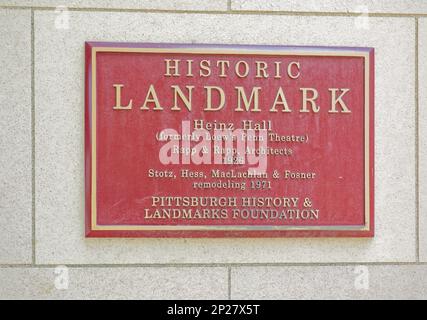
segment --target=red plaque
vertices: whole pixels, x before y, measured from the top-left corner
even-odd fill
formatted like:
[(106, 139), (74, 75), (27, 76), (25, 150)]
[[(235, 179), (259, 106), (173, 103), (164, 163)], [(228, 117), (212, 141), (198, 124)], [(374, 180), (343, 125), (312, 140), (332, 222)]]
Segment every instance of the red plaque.
[(86, 237), (372, 237), (374, 233), (374, 50), (370, 48), (309, 47), (94, 43), (86, 43), (86, 90), (85, 139)]

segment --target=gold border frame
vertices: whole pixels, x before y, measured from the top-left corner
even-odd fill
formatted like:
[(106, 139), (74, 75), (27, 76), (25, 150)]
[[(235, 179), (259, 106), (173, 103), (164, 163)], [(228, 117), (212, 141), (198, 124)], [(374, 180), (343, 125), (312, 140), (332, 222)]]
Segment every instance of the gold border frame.
[[(329, 51), (320, 49), (320, 52), (314, 51), (300, 51), (291, 49), (287, 50), (250, 49), (202, 48), (138, 48), (116, 47), (92, 47), (91, 52), (91, 70), (92, 74), (91, 81), (91, 115), (92, 119), (91, 128), (91, 231), (370, 231), (370, 114), (370, 59), (369, 52), (364, 52), (353, 50), (340, 49), (340, 51)], [(364, 163), (365, 167), (365, 225), (306, 226), (248, 225), (134, 225), (97, 225), (96, 180), (96, 133), (96, 58), (97, 52), (142, 53), (178, 53), (201, 54), (260, 55), (277, 55), (287, 56), (291, 55), (302, 56), (363, 57), (365, 64), (365, 92), (364, 127), (365, 139), (364, 143), (365, 159)]]

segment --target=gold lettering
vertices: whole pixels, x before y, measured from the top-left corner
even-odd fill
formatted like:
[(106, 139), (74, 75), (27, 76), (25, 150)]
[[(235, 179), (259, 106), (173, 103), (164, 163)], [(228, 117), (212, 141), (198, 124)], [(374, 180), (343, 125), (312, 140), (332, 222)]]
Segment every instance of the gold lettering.
[(187, 75), (185, 76), (189, 77), (193, 77), (192, 68), (192, 66), (193, 60), (187, 60)]
[(229, 68), (229, 61), (223, 60), (218, 60), (217, 62), (217, 66), (220, 66), (220, 72), (219, 77), (226, 77), (225, 71), (225, 67)]
[(200, 76), (203, 77), (209, 77), (211, 75), (211, 71), (210, 66), (211, 64), (209, 60), (202, 60), (200, 63)]
[[(237, 77), (243, 78), (247, 76), (249, 72), (249, 66), (247, 62), (243, 61), (238, 61), (235, 66), (235, 73), (239, 76)], [(240, 73), (240, 65), (243, 64), (245, 69), (244, 74)]]
[(276, 97), (272, 107), (270, 110), (270, 112), (278, 112), (276, 108), (277, 105), (283, 105), (283, 109), (282, 112), (291, 112), (291, 110), (290, 110), (284, 93), (282, 87), (279, 87), (279, 89), (276, 95)]
[[(256, 61), (256, 78), (268, 78), (268, 75), (266, 71), (267, 69), (267, 63), (262, 61)], [(262, 72), (262, 76), (261, 74)]]
[(280, 78), (281, 78), (280, 72), (280, 68), (281, 62), (275, 62), (275, 78), (279, 79)]
[[(176, 60), (166, 59), (165, 58), (166, 67), (166, 71), (165, 76), (180, 76), (178, 66), (179, 68), (179, 64), (180, 60), (174, 59)], [(174, 72), (172, 75), (171, 70), (175, 71)], [(173, 62), (173, 65), (171, 65), (171, 62)]]
[[(297, 79), (300, 75), (300, 63), (298, 62), (292, 62), (288, 65), (288, 69), (287, 72), (289, 77), (293, 79)], [(298, 73), (294, 74), (292, 72), (292, 66), (296, 66), (298, 71)]]
[[(351, 113), (351, 112), (346, 105), (342, 99), (345, 94), (351, 90), (346, 88), (344, 89), (333, 88), (328, 90), (331, 92), (331, 108), (329, 111), (329, 113), (338, 113), (340, 112), (336, 109), (337, 103), (339, 103), (342, 109), (341, 113)], [(337, 91), (338, 91), (341, 90), (342, 92), (338, 97), (337, 99), (336, 95)]]
[(129, 104), (126, 106), (122, 106), (121, 103), (121, 89), (125, 86), (122, 84), (114, 84), (113, 87), (115, 88), (116, 100), (116, 105), (114, 106), (113, 107), (114, 110), (128, 110), (132, 109), (132, 105), (133, 101), (131, 98)]
[[(220, 110), (224, 107), (225, 103), (225, 95), (224, 91), (220, 87), (212, 86), (207, 86), (203, 87), (206, 89), (207, 94), (205, 111), (216, 111)], [(218, 106), (214, 108), (213, 106), (212, 108), (212, 90), (218, 91), (220, 100)]]
[(149, 89), (146, 96), (143, 106), (142, 105), (141, 110), (149, 110), (148, 106), (146, 105), (149, 103), (154, 103), (155, 107), (154, 106), (153, 110), (163, 110), (163, 109), (160, 105), (157, 95), (157, 94), (153, 85), (150, 85)]
[[(318, 93), (316, 89), (312, 88), (301, 88), (300, 91), (302, 91), (303, 95), (302, 102), (302, 109), (299, 111), (302, 113), (307, 113), (309, 112), (307, 104), (309, 102), (314, 113), (318, 113), (320, 109), (319, 105), (318, 107), (315, 100), (317, 99), (318, 95)], [(311, 98), (308, 98), (307, 93), (309, 91), (311, 91), (313, 93)]]
[(192, 108), (192, 90), (195, 86), (186, 86), (186, 87), (188, 91), (188, 99), (182, 91), (179, 86), (175, 85), (172, 85), (174, 86), (170, 86), (174, 89), (174, 105), (171, 110), (175, 111), (179, 111), (181, 110), (178, 106), (178, 95), (182, 101), (185, 105), (189, 112)]
[(254, 107), (252, 111), (255, 112), (260, 112), (259, 105), (259, 92), (261, 88), (259, 87), (254, 87), (252, 90), (250, 98), (248, 99), (246, 95), (243, 87), (234, 87), (237, 91), (238, 95), (237, 99), (238, 101), (238, 105), (235, 111), (244, 111), (241, 106), (241, 102), (243, 99), (243, 103), (246, 111), (250, 111), (250, 106), (253, 102)]

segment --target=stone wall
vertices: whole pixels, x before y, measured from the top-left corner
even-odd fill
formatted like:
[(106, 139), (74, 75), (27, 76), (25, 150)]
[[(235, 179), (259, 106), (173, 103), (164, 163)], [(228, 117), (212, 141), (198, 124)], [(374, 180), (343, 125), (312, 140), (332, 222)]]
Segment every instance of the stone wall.
[[(192, 298), (197, 299), (280, 298), (427, 298), (427, 1), (297, 0), (169, 0), (165, 1), (131, 0), (50, 1), (46, 0), (0, 0), (0, 298)], [(375, 198), (376, 236), (371, 239), (295, 239), (84, 239), (84, 41), (154, 42), (334, 46), (353, 46), (374, 47), (376, 51), (375, 114)]]

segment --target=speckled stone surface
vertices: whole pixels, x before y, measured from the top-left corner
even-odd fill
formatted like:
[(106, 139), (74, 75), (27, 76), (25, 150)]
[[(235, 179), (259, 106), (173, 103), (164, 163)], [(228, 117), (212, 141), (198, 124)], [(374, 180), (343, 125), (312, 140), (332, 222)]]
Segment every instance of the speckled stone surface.
[[(82, 12), (70, 12), (69, 29), (55, 29), (56, 13), (47, 11), (35, 11), (36, 138), (36, 238), (37, 242), (36, 259), (37, 263), (185, 263), (252, 262), (261, 263), (284, 262), (410, 262), (416, 260), (415, 160), (415, 22), (413, 18), (371, 18), (368, 28), (361, 27), (353, 17), (325, 17), (187, 14)], [(87, 40), (149, 42), (310, 45), (361, 46), (376, 47), (376, 103), (375, 178), (376, 236), (372, 239), (92, 239), (84, 239), (84, 154), (83, 149), (84, 127), (84, 44)]]
[(73, 268), (65, 269), (61, 266), (49, 268), (0, 268), (0, 299), (140, 299), (144, 300), (148, 299), (228, 299), (228, 273), (226, 268), (214, 268), (186, 267), (176, 268), (172, 267), (112, 268), (105, 267), (95, 268)]
[(227, 10), (227, 0), (0, 0), (0, 6), (8, 6), (41, 7), (52, 7), (65, 6), (69, 8), (85, 8), (118, 9), (152, 9), (175, 10)]
[(427, 262), (427, 90), (426, 86), (427, 82), (427, 19), (423, 18), (419, 20), (419, 56), (418, 60), (419, 66), (419, 144), (420, 148), (419, 153), (419, 195), (420, 205), (419, 209), (420, 228), (419, 232), (420, 248), (420, 260), (426, 262)]
[(31, 167), (31, 20), (30, 12), (26, 10), (15, 11), (9, 10), (0, 10), (0, 37), (1, 41), (0, 58), (1, 71), (0, 76), (0, 263), (31, 263), (32, 251), (32, 221), (31, 212), (32, 208)]
[(267, 1), (249, 0), (232, 0), (232, 10), (254, 10), (275, 11), (298, 12), (329, 12), (352, 13), (393, 13), (402, 14), (415, 13), (419, 14), (423, 13), (427, 13), (427, 2), (423, 0), (368, 0), (308, 0), (304, 1), (296, 0), (271, 0)]
[(244, 267), (233, 269), (231, 275), (231, 299), (269, 299), (273, 300), (282, 299), (425, 299), (427, 295), (427, 266), (423, 265), (415, 266), (401, 266), (397, 265), (389, 266), (372, 266), (355, 265), (353, 266), (318, 266), (274, 267)]

